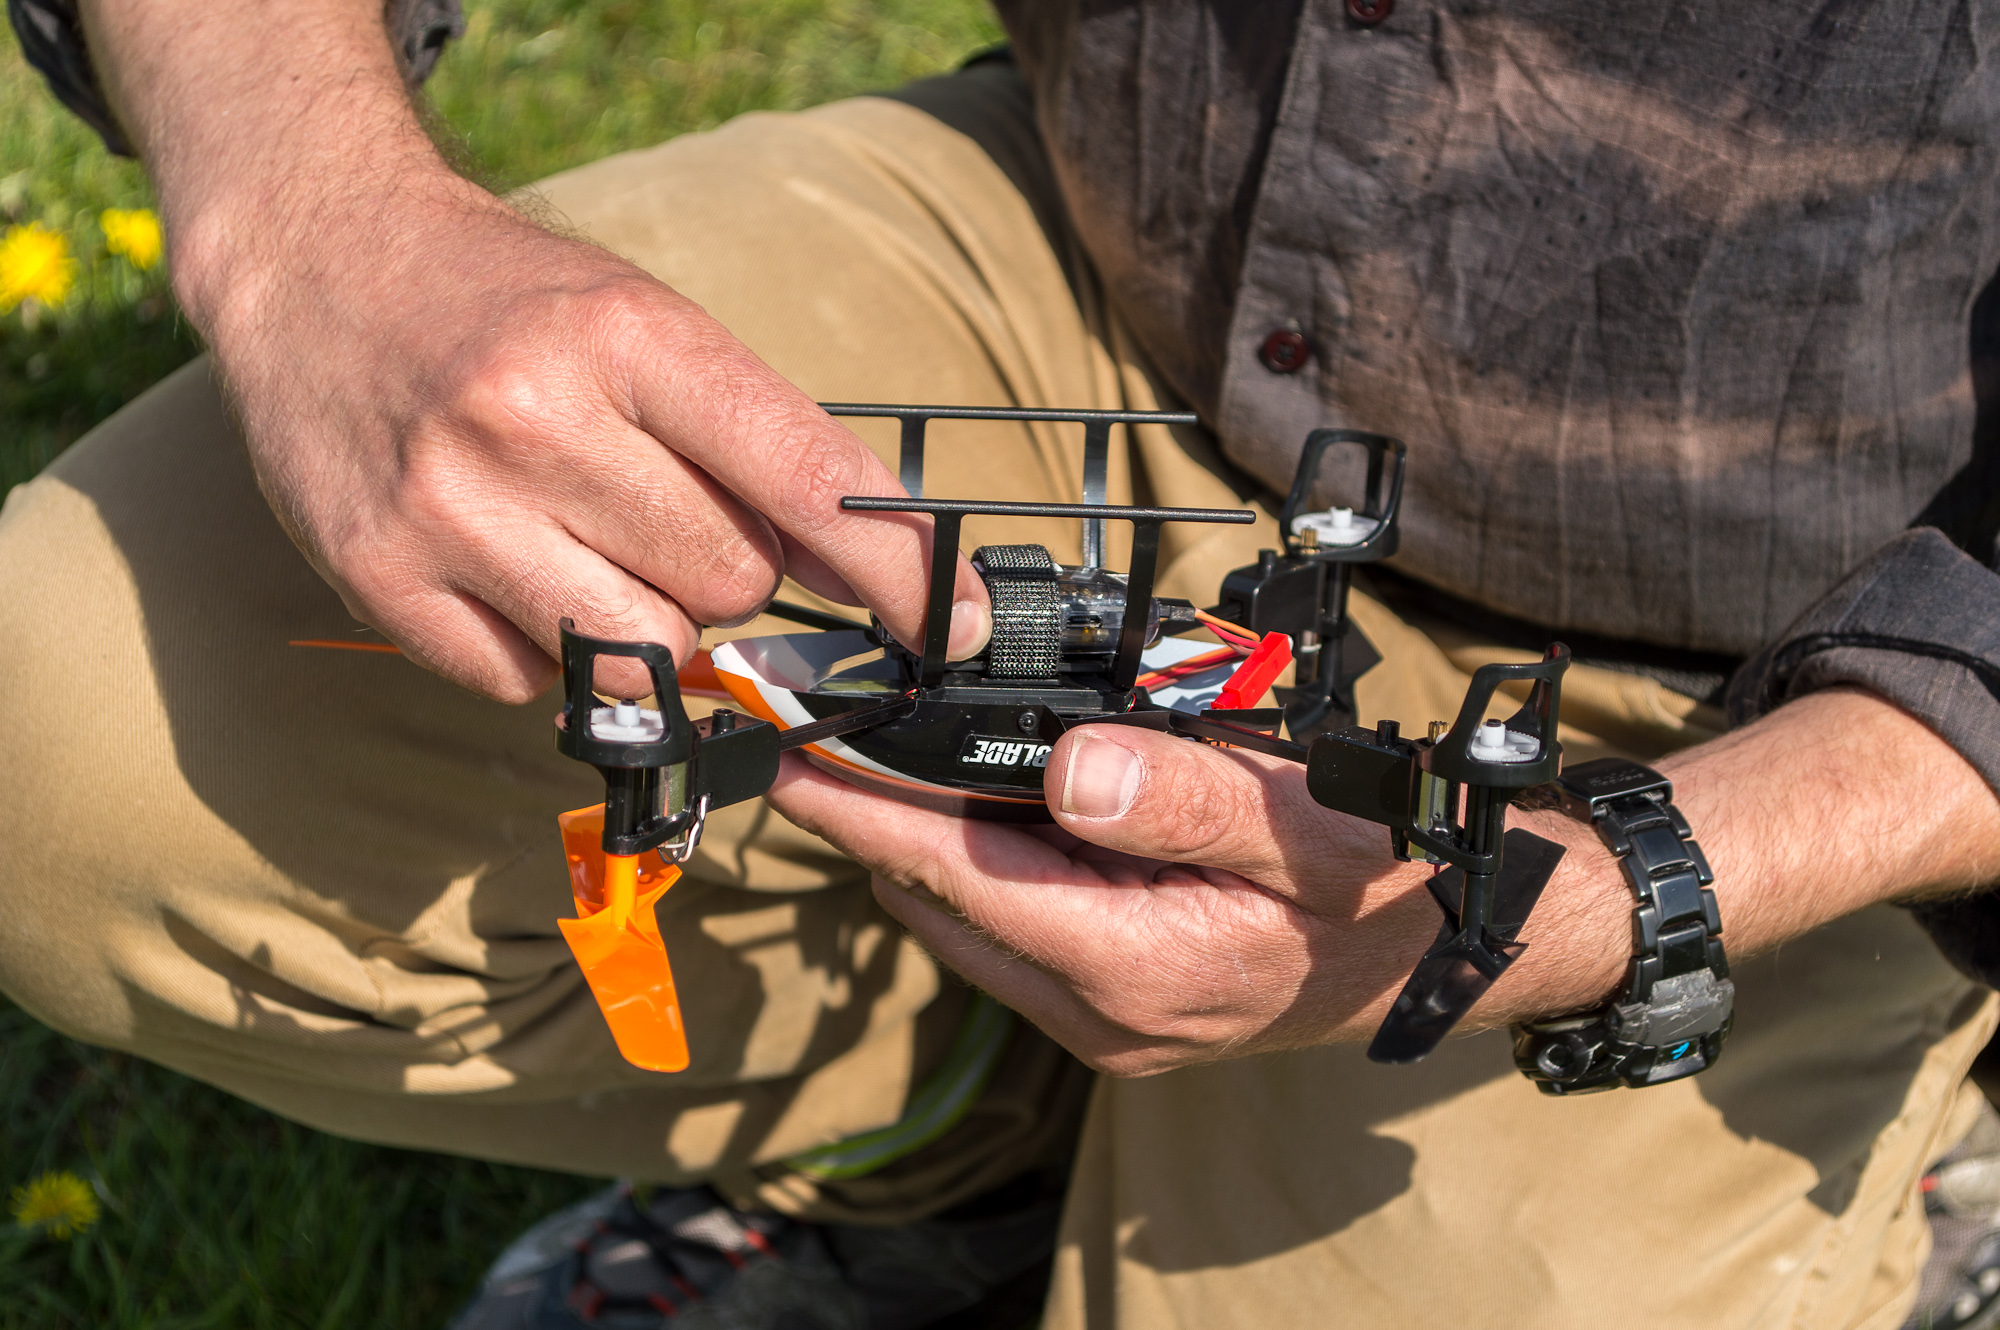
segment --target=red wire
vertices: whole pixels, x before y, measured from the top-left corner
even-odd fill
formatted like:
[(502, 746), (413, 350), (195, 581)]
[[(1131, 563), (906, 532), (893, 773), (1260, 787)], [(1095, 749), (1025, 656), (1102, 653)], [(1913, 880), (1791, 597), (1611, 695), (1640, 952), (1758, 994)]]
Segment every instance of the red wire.
[(1229, 648), (1201, 654), (1151, 672), (1141, 676), (1136, 682), (1141, 686), (1151, 687), (1160, 682), (1169, 682), (1213, 669), (1220, 665), (1238, 658), (1242, 653), (1233, 648)]
[(1237, 625), (1200, 611), (1196, 611), (1196, 617), (1209, 632), (1230, 645), (1242, 648), (1246, 653), (1258, 645), (1259, 639), (1253, 634)]
[(1197, 609), (1195, 616), (1205, 629), (1226, 644), (1226, 649), (1202, 654), (1141, 676), (1135, 683), (1148, 688), (1210, 670), (1225, 662), (1247, 656), (1260, 645), (1261, 639), (1239, 625)]

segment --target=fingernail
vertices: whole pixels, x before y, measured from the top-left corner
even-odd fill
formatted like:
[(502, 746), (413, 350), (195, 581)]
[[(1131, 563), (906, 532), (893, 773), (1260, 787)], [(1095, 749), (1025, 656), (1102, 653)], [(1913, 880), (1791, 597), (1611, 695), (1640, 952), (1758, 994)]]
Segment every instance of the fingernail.
[(1062, 811), (1089, 817), (1115, 817), (1127, 812), (1137, 792), (1143, 773), (1143, 765), (1137, 755), (1120, 745), (1082, 733), (1071, 747), (1060, 806)]
[(992, 623), (991, 612), (987, 607), (972, 601), (957, 601), (953, 607), (947, 654), (950, 660), (957, 661), (968, 659), (984, 649), (990, 639)]

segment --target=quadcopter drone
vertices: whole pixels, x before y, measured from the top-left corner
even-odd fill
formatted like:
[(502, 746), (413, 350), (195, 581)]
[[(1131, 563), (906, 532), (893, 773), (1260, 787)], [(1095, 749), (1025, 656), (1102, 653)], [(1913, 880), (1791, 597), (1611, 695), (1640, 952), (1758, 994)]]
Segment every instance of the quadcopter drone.
[[(739, 707), (690, 721), (672, 653), (657, 643), (597, 640), (561, 623), (565, 703), (556, 723), (559, 751), (594, 767), (605, 779), (605, 803), (560, 818), (579, 917), (559, 921), (624, 1056), (638, 1066), (673, 1072), (689, 1064), (685, 1029), (653, 907), (694, 852), (711, 811), (763, 795), (777, 778), (781, 752), (799, 751), (827, 771), (887, 797), (968, 817), (1047, 822), (1042, 776), (1053, 743), (1077, 725), (1133, 725), (1298, 762), (1317, 803), (1388, 827), (1394, 856), (1437, 866), (1429, 885), (1445, 920), (1376, 1034), (1368, 1056), (1382, 1063), (1425, 1057), (1525, 949), (1518, 934), (1563, 850), (1504, 824), (1508, 804), (1557, 776), (1560, 685), (1570, 652), (1556, 643), (1540, 662), (1479, 667), (1454, 722), (1409, 739), (1388, 719), (1369, 729), (1354, 725), (1353, 681), (1378, 659), (1346, 611), (1353, 567), (1394, 553), (1406, 450), (1399, 441), (1363, 431), (1320, 429), (1309, 435), (1279, 518), (1281, 547), (1224, 577), (1214, 608), (1153, 595), (1161, 528), (1170, 522), (1250, 524), (1251, 510), (1121, 506), (1105, 502), (1111, 427), (1196, 423), (1189, 413), (826, 404), (832, 416), (896, 418), (901, 428), (900, 480), (909, 498), (844, 497), (847, 512), (924, 513), (933, 519), (925, 626), (920, 647), (907, 649), (883, 628), (776, 602), (767, 611), (816, 631), (734, 640), (712, 652), (713, 675)], [(1084, 426), (1082, 504), (925, 499), (922, 491), (926, 428), (932, 420), (1043, 421)], [(983, 545), (970, 556), (993, 601), (993, 637), (977, 657), (949, 661), (946, 649), (962, 519), (973, 516), (1067, 518), (1083, 522), (1082, 564), (1063, 566), (1041, 545)], [(1358, 455), (1366, 471), (1359, 505), (1308, 511), (1324, 460), (1336, 447)], [(654, 705), (600, 698), (593, 683), (603, 657), (633, 658), (649, 671)], [(1132, 524), (1130, 564), (1122, 574), (1105, 568), (1105, 522)], [(1506, 721), (1485, 718), (1498, 688), (1526, 684), (1526, 702)], [(1295, 663), (1294, 684), (1279, 707), (1259, 706), (1284, 668)]]

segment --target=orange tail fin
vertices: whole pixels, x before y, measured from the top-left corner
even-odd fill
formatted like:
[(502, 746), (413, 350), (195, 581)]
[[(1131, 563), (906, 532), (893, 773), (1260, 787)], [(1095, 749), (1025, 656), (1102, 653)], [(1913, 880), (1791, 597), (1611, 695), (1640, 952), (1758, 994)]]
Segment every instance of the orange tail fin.
[(608, 856), (602, 851), (603, 805), (563, 813), (559, 819), (578, 917), (557, 921), (604, 1015), (621, 1054), (637, 1067), (664, 1072), (681, 1071), (689, 1065), (689, 1051), (677, 991), (653, 907), (681, 873), (655, 856)]

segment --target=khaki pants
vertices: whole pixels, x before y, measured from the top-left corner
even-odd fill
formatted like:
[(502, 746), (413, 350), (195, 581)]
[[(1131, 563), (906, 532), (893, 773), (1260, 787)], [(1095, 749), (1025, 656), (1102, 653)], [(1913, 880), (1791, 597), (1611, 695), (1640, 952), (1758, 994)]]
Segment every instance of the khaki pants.
[[(1417, 1068), (1376, 1068), (1349, 1046), (1254, 1058), (1132, 1082), (1096, 1082), (1031, 1028), (1017, 1027), (982, 1098), (945, 1136), (874, 1171), (833, 1181), (786, 1165), (796, 1152), (896, 1123), (965, 1024), (971, 1000), (875, 907), (863, 873), (758, 804), (715, 817), (694, 868), (660, 910), (692, 1031), (693, 1067), (669, 1078), (621, 1063), (553, 925), (568, 901), (553, 815), (599, 797), (591, 772), (554, 754), (548, 702), (514, 710), (464, 695), (392, 656), (289, 648), (354, 628), (263, 507), (205, 366), (197, 362), (161, 385), (11, 497), (0, 520), (0, 985), (52, 1025), (174, 1066), (301, 1120), (355, 1137), (589, 1172), (716, 1184), (797, 1214), (898, 1223), (1067, 1156), (1083, 1130), (1048, 1325), (1895, 1326), (1925, 1243), (1912, 1180), (1966, 1116), (1961, 1076), (1995, 1021), (1990, 996), (1953, 974), (1901, 913), (1872, 909), (1741, 967), (1738, 1030), (1722, 1065), (1695, 1081), (1574, 1101), (1545, 1100), (1512, 1071), (1502, 1033), (1454, 1040)], [(991, 66), (886, 98), (738, 122), (556, 177), (545, 193), (576, 224), (704, 304), (781, 372), (823, 399), (1151, 408), (1162, 397), (1065, 228), (1018, 82)], [(990, 424), (936, 429), (927, 488), (931, 493), (1075, 500), (1082, 440), (1061, 428)], [(1355, 611), (1388, 661), (1363, 680), (1362, 712), (1414, 724), (1454, 714), (1467, 669), (1498, 654), (1440, 624), (1405, 624), (1362, 596)], [(1650, 756), (1709, 735), (1716, 718), (1645, 680), (1579, 668), (1564, 691), (1573, 761), (1606, 750)], [(1196, 432), (1147, 428), (1114, 455), (1113, 498), (1230, 506), (1253, 492)], [(1267, 515), (1256, 528), (1169, 527), (1164, 589), (1201, 599), (1275, 534)], [(989, 534), (1076, 552), (1070, 525), (1000, 523)], [(893, 458), (893, 434), (862, 424), (863, 436)]]

